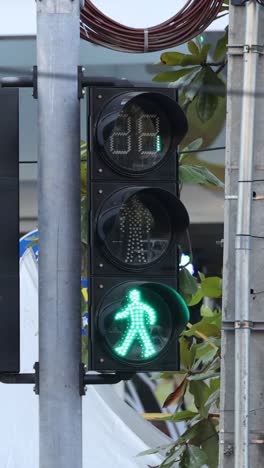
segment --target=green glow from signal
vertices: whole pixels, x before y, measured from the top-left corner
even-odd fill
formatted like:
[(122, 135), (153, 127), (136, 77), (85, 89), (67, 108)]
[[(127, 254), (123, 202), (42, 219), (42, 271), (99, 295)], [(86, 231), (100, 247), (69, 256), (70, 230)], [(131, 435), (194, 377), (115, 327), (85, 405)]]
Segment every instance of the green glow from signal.
[(199, 38), (200, 42), (203, 43), (204, 43), (205, 39), (203, 35), (200, 35)]
[(119, 320), (128, 319), (128, 324), (125, 332), (119, 344), (114, 349), (116, 354), (122, 357), (126, 357), (130, 351), (131, 347), (136, 340), (139, 340), (142, 350), (142, 358), (147, 359), (152, 357), (157, 354), (157, 350), (156, 350), (150, 334), (147, 328), (148, 325), (155, 325), (157, 321), (157, 311), (151, 307), (146, 303), (141, 300), (141, 292), (137, 289), (133, 289), (129, 291), (128, 296), (129, 302), (127, 306), (116, 313), (113, 320)]
[(161, 152), (162, 150), (162, 144), (161, 137), (162, 136), (158, 135), (156, 137), (156, 152)]

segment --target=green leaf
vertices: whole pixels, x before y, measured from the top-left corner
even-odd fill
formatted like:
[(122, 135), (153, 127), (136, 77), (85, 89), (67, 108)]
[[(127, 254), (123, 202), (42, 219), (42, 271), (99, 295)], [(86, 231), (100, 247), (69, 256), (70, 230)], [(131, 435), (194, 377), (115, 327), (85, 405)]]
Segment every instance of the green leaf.
[(199, 184), (203, 185), (210, 184), (218, 187), (222, 189), (224, 188), (224, 184), (211, 172), (204, 166), (188, 165), (183, 164), (179, 166), (179, 178), (182, 183)]
[(183, 298), (188, 302), (189, 299), (191, 299), (191, 296), (196, 293), (198, 289), (198, 285), (196, 280), (186, 268), (182, 268), (179, 272), (179, 291)]
[(199, 332), (207, 337), (216, 336), (216, 337), (220, 337), (221, 335), (221, 331), (218, 326), (213, 324), (202, 321), (201, 321), (194, 325), (193, 325), (191, 329), (187, 331), (184, 331), (184, 336), (195, 336), (195, 332)]
[(206, 465), (208, 459), (207, 456), (206, 452), (202, 449), (198, 447), (191, 445), (189, 445), (186, 449), (180, 463), (180, 467), (183, 468), (200, 468)]
[[(201, 88), (212, 87), (213, 92), (202, 91), (199, 95), (194, 88), (195, 95), (197, 95), (196, 104), (196, 109), (198, 116), (202, 122), (206, 122), (212, 118), (217, 108), (218, 104), (218, 96), (223, 96), (225, 93), (225, 85), (223, 81), (219, 78), (217, 74), (210, 66), (203, 67), (203, 73), (201, 73), (199, 91)], [(194, 80), (189, 84), (193, 86)]]
[(175, 465), (175, 461), (175, 460), (168, 463), (163, 462), (160, 466), (159, 464), (159, 467), (153, 467), (156, 468), (173, 468)]
[(205, 297), (214, 298), (220, 298), (222, 295), (222, 279), (218, 277), (207, 277), (209, 278), (205, 278), (201, 283), (201, 286), (203, 293)]
[(198, 65), (202, 62), (200, 56), (185, 54), (177, 52), (166, 52), (161, 54), (161, 62), (166, 65), (169, 66), (181, 66)]
[(190, 382), (195, 381), (195, 382), (199, 381), (203, 381), (209, 379), (219, 376), (219, 373), (217, 373), (213, 371), (207, 371), (209, 372), (199, 373), (195, 374), (188, 377), (188, 379)]
[(215, 95), (221, 96), (225, 95), (226, 90), (226, 86), (222, 79), (220, 78), (219, 77), (217, 73), (209, 66), (206, 67), (205, 81), (205, 85), (214, 87), (212, 95), (217, 94)]
[[(207, 362), (208, 361), (207, 357), (207, 353), (213, 349), (219, 348), (218, 343), (218, 339), (217, 339), (213, 337), (209, 337), (207, 341), (193, 345), (193, 346), (195, 350), (195, 355), (196, 359), (199, 359), (204, 356), (204, 358)], [(212, 361), (214, 357), (213, 355), (212, 359)]]
[(198, 270), (198, 274), (201, 281), (203, 281), (205, 278), (205, 274), (199, 271)]
[(170, 419), (171, 422), (176, 422), (187, 421), (192, 419), (198, 415), (199, 413), (187, 410), (183, 410), (185, 411), (179, 411), (172, 415)]
[(201, 316), (204, 317), (213, 317), (215, 313), (207, 306), (205, 306), (204, 303), (201, 307), (200, 312)]
[(207, 463), (209, 468), (218, 468), (218, 454), (219, 444), (218, 435), (215, 429), (215, 427), (211, 419), (206, 419), (208, 420), (203, 420), (198, 423), (199, 431), (198, 435), (192, 439), (192, 444), (196, 445), (204, 450), (207, 455)]
[(195, 97), (197, 96), (200, 91), (201, 87), (204, 85), (204, 81), (206, 74), (206, 69), (204, 66), (192, 79), (188, 84), (184, 91), (184, 95), (187, 102), (192, 102)]
[(185, 446), (181, 446), (179, 447), (171, 453), (169, 455), (162, 463), (159, 468), (166, 468), (173, 467), (173, 466), (177, 460), (178, 461), (185, 450)]
[[(218, 402), (219, 402), (220, 398), (220, 390), (219, 388), (211, 394), (205, 404), (208, 408), (210, 411), (210, 407)], [(220, 377), (217, 379), (212, 379), (218, 382), (220, 386)]]
[(170, 449), (174, 447), (174, 444), (169, 444), (167, 445), (161, 446), (143, 451), (137, 454), (137, 457), (148, 455), (154, 454), (160, 452), (164, 450), (166, 450)]
[(202, 62), (206, 62), (208, 54), (210, 50), (211, 46), (211, 44), (204, 44), (202, 47), (200, 55), (201, 57)]
[(195, 350), (193, 346), (190, 347), (190, 343), (188, 342), (186, 338), (182, 337), (180, 339), (180, 354), (181, 362), (185, 368), (186, 370), (190, 370), (192, 368), (195, 358)]
[(227, 53), (227, 47), (228, 35), (228, 31), (226, 30), (225, 34), (219, 39), (216, 45), (215, 50), (213, 56), (213, 60), (216, 61), (217, 61)]
[(208, 399), (210, 395), (210, 389), (206, 384), (205, 382), (192, 380), (193, 381), (190, 381), (189, 389), (190, 393), (194, 396), (194, 399), (195, 405), (202, 417), (207, 418), (208, 414), (208, 409), (205, 405), (205, 404)]
[(185, 371), (176, 371), (178, 372), (172, 371), (167, 371), (162, 373), (154, 374), (151, 376), (151, 380), (164, 379), (170, 379), (176, 375), (180, 374), (184, 374), (187, 372)]
[(193, 295), (192, 295), (191, 299), (188, 303), (189, 308), (190, 307), (196, 305), (201, 301), (203, 297), (203, 293), (201, 287), (199, 287), (198, 291)]
[(197, 45), (194, 41), (189, 41), (188, 44), (188, 49), (191, 54), (197, 57), (200, 57), (200, 51)]
[(216, 379), (212, 379), (210, 382), (210, 388), (211, 392), (213, 392), (219, 389), (220, 387), (220, 378)]
[[(203, 143), (203, 139), (202, 138), (198, 138), (196, 139), (190, 143), (185, 147), (182, 150), (182, 152), (196, 151), (197, 150), (201, 147)], [(182, 153), (180, 152), (179, 154), (181, 155)]]
[(198, 138), (192, 142), (188, 145), (186, 147), (182, 148), (181, 152), (179, 152), (179, 164), (181, 164), (185, 161), (184, 160), (190, 157), (190, 152), (198, 151), (198, 149), (200, 149), (203, 143), (203, 139), (202, 138)]
[(159, 447), (157, 447), (153, 449), (150, 449), (143, 451), (136, 455), (139, 457), (140, 456), (145, 456), (157, 453), (162, 449)]
[(181, 444), (190, 441), (194, 438), (199, 435), (200, 428), (199, 427), (199, 422), (195, 424), (187, 429), (180, 437), (177, 442), (179, 444)]
[(218, 104), (218, 96), (213, 94), (201, 93), (197, 98), (196, 104), (196, 108), (197, 114), (199, 118), (202, 122), (206, 122), (212, 118), (217, 108)]
[(220, 332), (221, 330), (222, 321), (221, 312), (220, 314), (217, 310), (214, 314), (214, 316), (210, 318), (211, 317), (204, 318), (204, 320), (207, 320), (209, 324), (210, 323), (218, 327)]
[[(198, 358), (200, 364), (207, 365), (211, 362), (212, 362), (218, 352), (218, 349), (214, 347), (213, 347), (208, 343), (204, 350), (198, 350), (196, 353), (196, 358)], [(202, 351), (206, 350), (205, 351), (205, 352)]]
[[(169, 393), (170, 393), (174, 390), (175, 386), (175, 374), (173, 379), (161, 379), (157, 382), (157, 386), (155, 388), (155, 392), (154, 390), (155, 396), (160, 403), (161, 404), (164, 402)], [(179, 374), (179, 378), (181, 377)]]
[(162, 72), (155, 76), (152, 80), (152, 81), (157, 82), (175, 82), (180, 80), (180, 78), (182, 82), (184, 77), (185, 80), (189, 78), (189, 76), (195, 72), (200, 68), (198, 67), (192, 67), (190, 68), (183, 69), (172, 71)]

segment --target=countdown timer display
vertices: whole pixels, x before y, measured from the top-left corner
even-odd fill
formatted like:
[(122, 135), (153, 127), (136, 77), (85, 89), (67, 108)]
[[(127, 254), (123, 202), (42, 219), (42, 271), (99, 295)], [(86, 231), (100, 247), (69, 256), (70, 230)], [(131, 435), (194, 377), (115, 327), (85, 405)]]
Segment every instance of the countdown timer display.
[(130, 99), (125, 95), (123, 100), (112, 101), (106, 105), (100, 117), (97, 129), (97, 139), (99, 144), (102, 149), (102, 155), (110, 164), (123, 172), (138, 174), (152, 170), (164, 160), (170, 150), (172, 139), (171, 122), (161, 105), (157, 106), (147, 94), (140, 94)]

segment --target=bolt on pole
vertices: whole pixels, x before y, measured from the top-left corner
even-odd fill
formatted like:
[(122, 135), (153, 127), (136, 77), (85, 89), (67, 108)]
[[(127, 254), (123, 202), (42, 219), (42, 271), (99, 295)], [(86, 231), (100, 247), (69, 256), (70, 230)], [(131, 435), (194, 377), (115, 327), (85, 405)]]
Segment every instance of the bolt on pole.
[(82, 436), (81, 403), (79, 384), (79, 375), (81, 356), (80, 270), (80, 106), (78, 98), (77, 72), (79, 56), (80, 31), (79, 27), (80, 7), (80, 0), (37, 0), (37, 54), (38, 76), (38, 115), (39, 137), (38, 143), (39, 175), (39, 362), (40, 366), (39, 423), (39, 468), (82, 468)]

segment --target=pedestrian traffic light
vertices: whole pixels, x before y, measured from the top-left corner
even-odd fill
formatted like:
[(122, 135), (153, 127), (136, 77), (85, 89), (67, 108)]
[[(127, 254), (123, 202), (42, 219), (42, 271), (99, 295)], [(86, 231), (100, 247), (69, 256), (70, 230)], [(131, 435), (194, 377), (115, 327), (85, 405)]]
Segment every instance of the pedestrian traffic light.
[(114, 371), (125, 372), (175, 370), (179, 364), (178, 338), (189, 318), (188, 308), (178, 292), (178, 247), (180, 239), (188, 227), (189, 221), (188, 213), (179, 198), (177, 146), (187, 132), (186, 116), (176, 101), (176, 90), (151, 87), (94, 87), (90, 88), (88, 100), (88, 137), (89, 143), (88, 196), (89, 304), (89, 369), (99, 371)]

